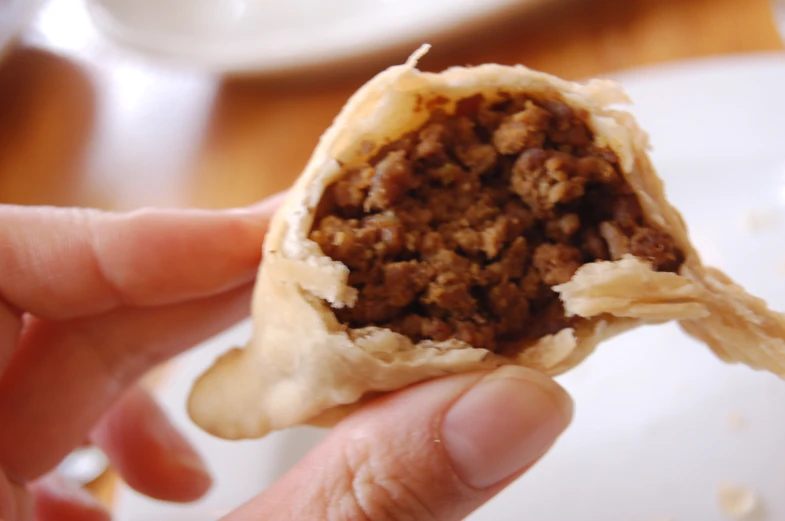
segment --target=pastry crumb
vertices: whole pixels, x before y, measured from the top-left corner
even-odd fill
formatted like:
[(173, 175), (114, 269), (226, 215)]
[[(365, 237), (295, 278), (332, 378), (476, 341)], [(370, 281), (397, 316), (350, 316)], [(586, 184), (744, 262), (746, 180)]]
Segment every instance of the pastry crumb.
[(785, 259), (781, 259), (776, 268), (777, 271), (779, 275), (784, 276), (785, 276)]
[(745, 423), (743, 416), (739, 413), (735, 411), (732, 411), (728, 413), (726, 420), (727, 420), (727, 424), (730, 428), (735, 429), (739, 429), (743, 427)]
[(780, 224), (780, 219), (777, 212), (770, 210), (756, 210), (754, 211), (749, 211), (743, 214), (741, 222), (742, 226), (745, 231), (758, 232), (768, 229), (775, 228)]
[(758, 499), (755, 493), (750, 489), (742, 485), (729, 483), (723, 483), (718, 486), (717, 493), (717, 497), (718, 505), (723, 514), (732, 519), (742, 520), (747, 518), (754, 513), (758, 505)]

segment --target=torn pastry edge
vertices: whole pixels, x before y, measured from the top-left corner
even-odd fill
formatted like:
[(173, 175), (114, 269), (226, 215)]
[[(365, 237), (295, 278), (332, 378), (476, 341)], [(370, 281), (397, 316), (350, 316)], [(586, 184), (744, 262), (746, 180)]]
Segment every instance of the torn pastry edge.
[[(275, 217), (265, 244), (265, 259), (259, 275), (275, 273), (280, 279), (267, 284), (257, 283), (254, 300), (255, 336), (246, 350), (237, 353), (250, 362), (267, 349), (262, 345), (273, 320), (264, 320), (266, 302), (262, 294), (276, 284), (288, 286), (290, 298), (310, 303), (310, 311), (322, 321), (317, 334), (323, 335), (325, 344), (361, 351), (357, 356), (374, 357), (345, 335), (326, 302), (346, 305), (352, 302), (353, 295), (347, 284), (348, 268), (326, 256), (307, 236), (312, 224), (313, 213), (326, 188), (340, 172), (339, 161), (355, 151), (361, 136), (372, 130), (379, 136), (401, 135), (421, 124), (409, 122), (392, 130), (383, 125), (371, 126), (362, 135), (347, 129), (368, 118), (379, 117), (381, 103), (396, 104), (389, 92), (402, 90), (399, 82), (433, 87), (428, 92), (448, 96), (458, 84), (469, 95), (505, 87), (470, 81), (474, 77), (498, 72), (503, 79), (519, 76), (556, 90), (570, 105), (586, 108), (590, 114), (590, 125), (597, 141), (610, 147), (621, 157), (624, 177), (635, 191), (647, 219), (672, 234), (687, 258), (678, 275), (701, 297), (693, 301), (664, 302), (660, 309), (684, 304), (681, 316), (674, 307), (663, 313), (647, 308), (645, 317), (612, 317), (594, 310), (590, 334), (570, 329), (541, 339), (522, 360), (508, 360), (487, 352), (481, 357), (475, 356), (479, 350), (456, 341), (442, 345), (407, 342), (406, 351), (473, 351), (473, 368), (489, 368), (508, 363), (537, 366), (539, 357), (542, 361), (538, 369), (553, 375), (561, 373), (582, 362), (601, 341), (643, 324), (665, 322), (671, 315), (690, 333), (707, 342), (717, 354), (728, 361), (736, 361), (721, 341), (700, 329), (714, 314), (708, 301), (717, 297), (724, 298), (727, 288), (722, 281), (713, 286), (703, 279), (713, 275), (706, 272), (688, 238), (682, 217), (666, 200), (662, 183), (647, 157), (648, 137), (630, 115), (610, 108), (612, 104), (630, 102), (617, 83), (605, 80), (592, 80), (585, 84), (573, 83), (519, 66), (485, 65), (473, 68), (453, 67), (441, 73), (426, 73), (415, 70), (416, 63), (429, 48), (424, 45), (404, 63), (380, 73), (352, 96), (321, 139), (310, 161), (290, 192), (284, 205)], [(256, 410), (269, 419), (234, 430), (242, 437), (260, 437), (272, 430), (304, 423), (330, 424), (355, 408), (358, 401), (451, 371), (441, 369), (420, 374), (407, 383), (386, 386), (364, 382), (366, 390), (342, 397), (350, 403), (327, 402), (319, 398), (301, 398), (311, 405), (302, 406), (300, 415), (281, 414), (276, 420), (260, 394)], [(189, 400), (189, 411), (193, 419), (205, 429), (223, 437), (231, 437), (219, 422), (199, 421), (192, 408), (199, 381)], [(580, 306), (568, 295), (583, 275), (580, 270), (559, 293), (571, 313), (581, 315)], [(775, 323), (770, 329), (784, 331), (782, 322), (770, 317)], [(204, 381), (221, 365), (220, 361), (199, 380)], [(509, 91), (525, 90), (528, 85), (513, 84)], [(785, 349), (775, 345), (771, 350), (781, 354)], [(272, 376), (260, 370), (258, 377)], [(462, 97), (456, 94), (449, 99), (454, 101)], [(380, 359), (375, 364), (384, 365)]]

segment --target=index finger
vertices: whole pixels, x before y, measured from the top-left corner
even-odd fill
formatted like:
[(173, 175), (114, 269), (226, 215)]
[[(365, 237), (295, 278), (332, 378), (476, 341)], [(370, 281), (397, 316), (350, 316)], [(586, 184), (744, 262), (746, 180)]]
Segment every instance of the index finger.
[(111, 213), (94, 210), (0, 205), (0, 295), (9, 305), (43, 318), (62, 319), (104, 312), (123, 305), (138, 306), (164, 305), (217, 294), (252, 280), (261, 257), (261, 245), (272, 215), (281, 197), (275, 196), (245, 209), (216, 211), (196, 210), (142, 210), (129, 213)]

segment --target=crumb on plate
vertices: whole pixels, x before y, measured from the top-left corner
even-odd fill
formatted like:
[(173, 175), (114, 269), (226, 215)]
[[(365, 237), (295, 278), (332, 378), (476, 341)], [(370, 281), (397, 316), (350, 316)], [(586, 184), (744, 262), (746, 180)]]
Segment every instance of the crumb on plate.
[(718, 486), (717, 493), (717, 497), (718, 505), (723, 514), (733, 519), (744, 519), (751, 515), (756, 509), (759, 503), (757, 495), (750, 489), (742, 485), (729, 483), (723, 483)]
[(727, 416), (727, 423), (730, 428), (735, 429), (739, 429), (743, 427), (745, 423), (744, 419), (740, 413), (736, 411), (730, 411)]
[(751, 210), (753, 211), (748, 211), (743, 214), (741, 223), (744, 231), (755, 232), (759, 232), (768, 229), (776, 228), (780, 223), (780, 219), (778, 213), (772, 210)]

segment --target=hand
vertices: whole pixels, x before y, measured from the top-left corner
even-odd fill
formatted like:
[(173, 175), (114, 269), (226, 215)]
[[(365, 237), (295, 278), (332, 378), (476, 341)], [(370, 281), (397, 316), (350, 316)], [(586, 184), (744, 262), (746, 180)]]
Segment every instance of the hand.
[(552, 380), (531, 370), (510, 366), (495, 371), (457, 375), (423, 383), (376, 400), (350, 416), (334, 428), (327, 438), (272, 487), (226, 517), (223, 521), (316, 521), (329, 520), (374, 521), (457, 521), (463, 519), (526, 471), (547, 451), (571, 420), (572, 404), (567, 394)]
[[(187, 501), (201, 496), (211, 483), (199, 457), (170, 425), (147, 393), (133, 383), (149, 368), (234, 322), (248, 312), (250, 284), (258, 262), (263, 232), (276, 202), (270, 201), (241, 212), (148, 212), (122, 216), (61, 210), (0, 207), (0, 257), (0, 351), (0, 423), (0, 520), (35, 521), (107, 520), (108, 514), (80, 489), (64, 488), (62, 481), (46, 473), (86, 438), (103, 448), (128, 483), (139, 491), (160, 499)], [(464, 374), (427, 382), (376, 400), (338, 425), (327, 438), (276, 484), (227, 517), (226, 521), (331, 519), (445, 521), (462, 519), (523, 473), (544, 454), (571, 420), (571, 400), (555, 382), (531, 370), (509, 367), (492, 372)]]
[(212, 482), (199, 456), (170, 424), (148, 393), (135, 383), (148, 369), (222, 330), (248, 314), (252, 283), (260, 260), (263, 237), (276, 200), (272, 199), (250, 208), (230, 211), (143, 211), (119, 215), (74, 209), (28, 208), (0, 205), (0, 521), (102, 521), (110, 518), (97, 501), (49, 472), (72, 450), (88, 440), (102, 448), (127, 483), (141, 492), (163, 500), (186, 501), (197, 499), (208, 490)]

